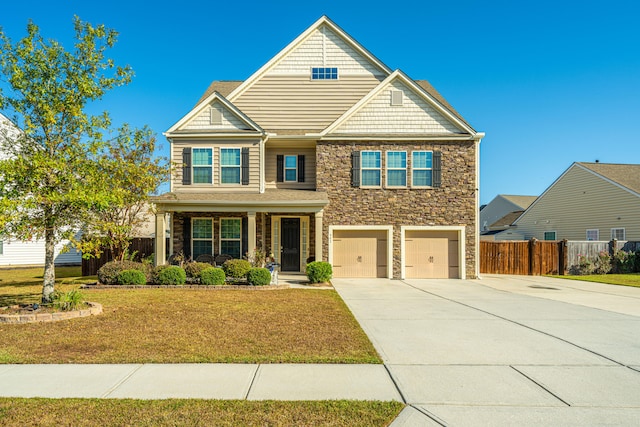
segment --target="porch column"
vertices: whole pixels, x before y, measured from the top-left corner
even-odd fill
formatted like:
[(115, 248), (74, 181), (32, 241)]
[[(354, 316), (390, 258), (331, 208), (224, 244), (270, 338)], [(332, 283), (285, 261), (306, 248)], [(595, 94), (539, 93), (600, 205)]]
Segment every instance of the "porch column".
[(315, 261), (321, 261), (323, 260), (322, 256), (323, 240), (323, 210), (315, 213)]
[(256, 212), (252, 211), (247, 212), (248, 222), (247, 220), (248, 232), (248, 243), (247, 252), (249, 253), (249, 257), (253, 255), (256, 247), (256, 235), (257, 237), (256, 228)]
[(166, 260), (166, 252), (165, 231), (166, 227), (165, 212), (156, 212), (155, 235), (155, 266), (161, 265), (165, 264)]

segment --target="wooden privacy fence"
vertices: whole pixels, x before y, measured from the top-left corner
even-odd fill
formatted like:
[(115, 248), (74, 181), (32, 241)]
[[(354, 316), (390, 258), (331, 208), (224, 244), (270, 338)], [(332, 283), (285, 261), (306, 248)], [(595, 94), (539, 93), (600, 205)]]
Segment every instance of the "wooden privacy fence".
[(486, 274), (540, 275), (551, 274), (565, 274), (567, 268), (566, 261), (566, 241), (540, 241), (536, 239), (526, 241), (480, 241), (480, 272)]
[[(113, 255), (109, 249), (105, 249), (100, 258), (82, 259), (82, 275), (87, 276), (96, 275), (99, 268), (113, 259)], [(153, 255), (155, 248), (154, 246), (155, 238), (133, 238), (129, 249), (129, 253), (137, 252), (136, 256), (136, 260)]]

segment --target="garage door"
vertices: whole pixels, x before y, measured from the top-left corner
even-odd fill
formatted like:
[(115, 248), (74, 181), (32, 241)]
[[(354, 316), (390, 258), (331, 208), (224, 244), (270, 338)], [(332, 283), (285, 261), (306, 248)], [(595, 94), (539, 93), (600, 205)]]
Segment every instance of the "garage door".
[(437, 231), (407, 230), (405, 236), (405, 276), (408, 278), (459, 278), (458, 252), (459, 248), (458, 233), (455, 231)]
[(334, 230), (333, 235), (333, 273), (335, 277), (370, 278), (383, 277), (387, 277), (387, 232), (384, 230)]

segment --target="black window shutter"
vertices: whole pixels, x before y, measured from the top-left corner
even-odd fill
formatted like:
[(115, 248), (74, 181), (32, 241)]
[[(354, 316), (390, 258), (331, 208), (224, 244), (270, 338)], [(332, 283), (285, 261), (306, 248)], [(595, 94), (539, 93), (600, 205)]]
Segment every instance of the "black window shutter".
[(182, 185), (191, 185), (191, 181), (192, 151), (191, 147), (183, 148), (183, 162)]
[(298, 155), (298, 182), (305, 182), (305, 156), (303, 155)]
[(185, 258), (189, 259), (191, 256), (191, 217), (185, 217), (183, 223), (183, 251)]
[(441, 187), (441, 169), (442, 171), (441, 162), (441, 151), (433, 151), (433, 177), (432, 181), (433, 187)]
[(361, 152), (357, 151), (352, 152), (352, 156), (351, 183), (353, 187), (360, 187), (360, 153)]
[(243, 257), (247, 251), (248, 245), (248, 219), (247, 217), (243, 217), (241, 221), (241, 257)]
[(284, 156), (282, 155), (277, 155), (277, 182), (284, 182)]
[(242, 185), (249, 185), (249, 147), (243, 147), (241, 151), (241, 177)]

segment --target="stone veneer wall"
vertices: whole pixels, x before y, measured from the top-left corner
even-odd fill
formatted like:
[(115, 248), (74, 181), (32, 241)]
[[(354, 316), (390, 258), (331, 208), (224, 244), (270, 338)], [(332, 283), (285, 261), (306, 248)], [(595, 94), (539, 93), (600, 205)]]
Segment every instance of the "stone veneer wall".
[[(475, 147), (473, 141), (447, 142), (405, 142), (399, 143), (375, 141), (358, 142), (320, 141), (317, 145), (317, 190), (328, 192), (329, 204), (324, 210), (323, 223), (323, 259), (328, 259), (328, 226), (333, 225), (393, 225), (393, 277), (400, 277), (401, 246), (400, 225), (462, 225), (466, 227), (466, 278), (475, 278), (475, 226), (476, 216)], [(384, 188), (386, 151), (408, 151), (408, 182), (410, 182), (411, 150), (432, 150), (442, 152), (442, 184), (441, 188), (419, 189), (359, 189), (351, 186), (351, 152), (360, 150), (382, 150), (382, 179)]]

